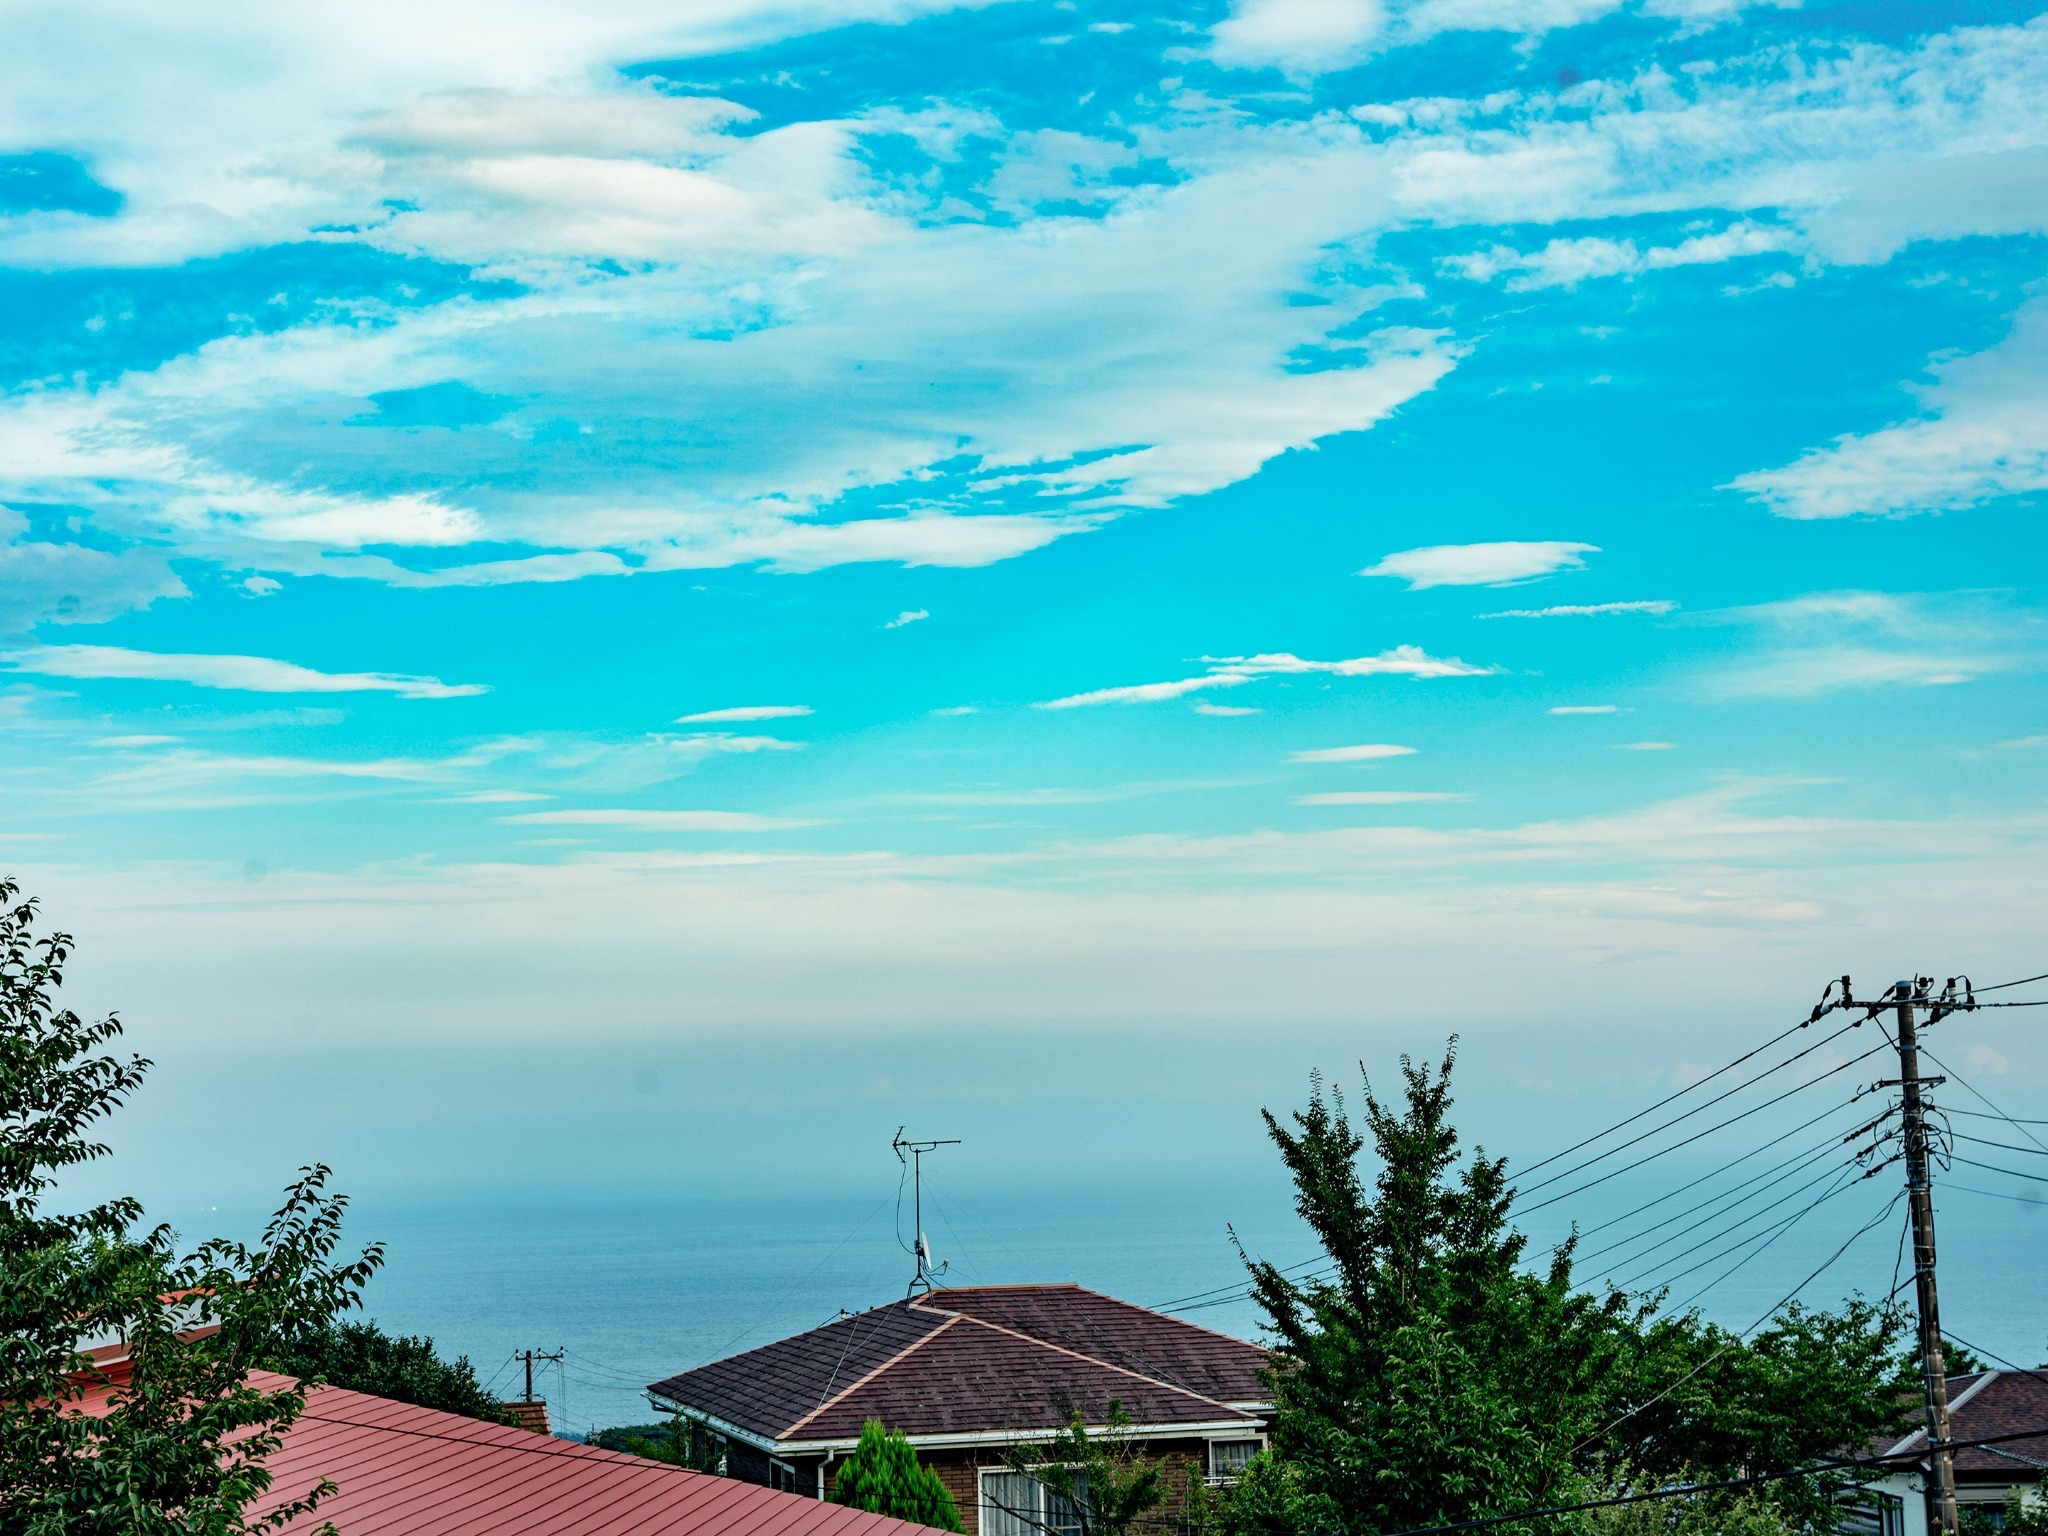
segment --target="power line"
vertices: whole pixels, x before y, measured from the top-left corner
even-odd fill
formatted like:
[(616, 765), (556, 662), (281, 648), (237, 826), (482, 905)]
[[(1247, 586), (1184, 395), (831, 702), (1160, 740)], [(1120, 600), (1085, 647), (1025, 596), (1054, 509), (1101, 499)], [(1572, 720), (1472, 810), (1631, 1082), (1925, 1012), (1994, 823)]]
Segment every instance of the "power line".
[(1567, 1148), (1520, 1171), (1526, 1175), (1561, 1159), (1627, 1126), (1690, 1093), (1768, 1050), (1793, 1034), (1808, 1027), (1820, 1015), (1816, 1013), (1814, 1017), (1793, 1026), (1751, 1051), (1639, 1112)]
[(2044, 1143), (2030, 1131), (2026, 1130), (2021, 1122), (2014, 1120), (1987, 1096), (1966, 1078), (1956, 1073), (1930, 1051), (1927, 1054), (1950, 1080), (1958, 1082), (1999, 1118), (2012, 1125), (2037, 1146), (2048, 1151), (2048, 1143)]
[(2043, 974), (1983, 987), (1976, 987), (1972, 989), (1973, 993), (1979, 993), (2006, 989), (2048, 979), (2048, 972)]
[(1611, 1179), (1624, 1174), (1772, 1107), (1863, 1061), (1886, 1047), (1878, 1046), (1762, 1103), (1622, 1167), (1608, 1172), (1578, 1187), (1522, 1210), (1519, 1214), (1526, 1215), (1573, 1197)]
[[(1574, 1254), (1576, 1262), (1589, 1263), (1605, 1254), (1630, 1246), (1662, 1228), (1712, 1206), (1728, 1201), (1742, 1190), (1750, 1189), (1750, 1194), (1722, 1208), (1731, 1209), (1798, 1172), (1817, 1158), (1840, 1148), (1843, 1139), (1831, 1134), (1827, 1139), (1695, 1205), (1668, 1216), (1657, 1223), (1582, 1256)], [(1695, 1229), (1700, 1222), (1668, 1236), (1635, 1256), (1640, 1258)], [(1702, 1220), (1714, 1219), (1711, 1214)], [(1749, 1189), (1761, 1183), (1761, 1188)]]
[(1957, 1155), (1952, 1158), (1953, 1162), (2026, 1180), (2031, 1182), (2048, 1184), (2048, 1177), (1992, 1165)]
[(1999, 1142), (1972, 1136), (1966, 1133), (1950, 1131), (1952, 1139), (1977, 1145), (2030, 1155), (2048, 1156), (2048, 1151), (2040, 1148)]
[(1671, 1119), (1556, 1175), (1525, 1187), (1521, 1192), (1525, 1194), (1536, 1192), (1595, 1165), (1709, 1109), (1812, 1054), (1846, 1033), (1862, 1026), (1863, 1020), (1856, 1020), (1744, 1082)]
[[(1668, 1267), (1715, 1243), (1792, 1202), (1819, 1184), (1832, 1179), (1840, 1180), (1843, 1174), (1853, 1170), (1853, 1164), (1836, 1164), (1769, 1204), (1744, 1216), (1645, 1270), (1640, 1270), (1634, 1279), (1623, 1284), (1622, 1289), (1633, 1289), (1636, 1280), (1663, 1273)], [(1688, 1269), (1669, 1275), (1668, 1280), (1680, 1279), (1694, 1271)], [(1716, 1261), (1722, 1255), (1716, 1254), (1703, 1261), (1697, 1268)], [(1838, 1186), (1843, 1189), (1856, 1180), (1852, 1179)], [(1788, 1219), (1796, 1221), (1803, 1211)], [(1739, 1247), (1746, 1237), (1733, 1246)]]
[(1677, 1188), (1650, 1200), (1628, 1212), (1583, 1230), (1580, 1237), (1589, 1236), (1627, 1220), (1692, 1189), (1726, 1172), (1859, 1101), (1863, 1094), (1859, 1092), (1809, 1120)]
[[(1897, 1205), (1901, 1196), (1895, 1194), (1880, 1212), (1854, 1234), (1826, 1261), (1801, 1284), (1801, 1289), (1841, 1258), (1854, 1243), (1886, 1218)], [(1697, 1290), (1683, 1302), (1678, 1310), (1683, 1311), (1708, 1292), (1722, 1283), (1745, 1266), (1774, 1243), (1778, 1234), (1774, 1234), (1771, 1238), (1746, 1255), (1728, 1270)], [(1836, 1191), (1825, 1197), (1830, 1199), (1842, 1191)]]
[(1728, 1343), (1661, 1391), (1637, 1406), (1628, 1410), (1572, 1447), (1571, 1454), (1575, 1454), (1589, 1444), (1603, 1437), (1621, 1424), (1652, 1406), (1696, 1376), (1735, 1347), (1796, 1298), (1815, 1279), (1841, 1257), (1863, 1231), (1858, 1231), (1833, 1255), (1745, 1329), (1733, 1335)]

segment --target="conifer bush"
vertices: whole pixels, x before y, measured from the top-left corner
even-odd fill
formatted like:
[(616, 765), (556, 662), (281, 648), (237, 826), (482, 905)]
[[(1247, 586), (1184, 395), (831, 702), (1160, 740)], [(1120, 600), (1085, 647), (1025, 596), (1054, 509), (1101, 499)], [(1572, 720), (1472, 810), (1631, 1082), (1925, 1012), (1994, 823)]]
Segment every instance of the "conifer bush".
[(836, 1503), (959, 1534), (963, 1529), (955, 1502), (936, 1474), (918, 1461), (915, 1451), (901, 1431), (889, 1432), (878, 1419), (865, 1423), (856, 1450), (837, 1468), (832, 1497)]

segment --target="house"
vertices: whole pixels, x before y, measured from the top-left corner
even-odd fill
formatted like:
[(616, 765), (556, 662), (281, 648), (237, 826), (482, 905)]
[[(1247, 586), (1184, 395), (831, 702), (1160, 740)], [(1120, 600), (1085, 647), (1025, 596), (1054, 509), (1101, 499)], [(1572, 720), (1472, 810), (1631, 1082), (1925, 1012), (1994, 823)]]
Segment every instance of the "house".
[(969, 1536), (1030, 1536), (1064, 1524), (1048, 1490), (1005, 1466), (1004, 1454), (1062, 1431), (1077, 1412), (1091, 1428), (1106, 1424), (1111, 1401), (1121, 1402), (1145, 1453), (1168, 1465), (1167, 1487), (1184, 1487), (1187, 1474), (1226, 1481), (1265, 1443), (1273, 1408), (1262, 1376), (1269, 1354), (1258, 1347), (1072, 1284), (937, 1289), (833, 1321), (825, 1326), (650, 1384), (654, 1404), (681, 1412), (724, 1439), (728, 1476), (821, 1499), (830, 1495), (834, 1464), (854, 1448), (869, 1418), (902, 1432), (952, 1493)]
[[(1948, 1379), (1952, 1439), (1958, 1442), (1997, 1438), (2041, 1430), (2041, 1438), (2014, 1438), (1997, 1445), (1975, 1446), (1953, 1452), (1959, 1510), (1997, 1514), (2010, 1491), (2019, 1488), (2030, 1501), (2044, 1500), (2043, 1478), (2048, 1472), (2048, 1369), (1989, 1371)], [(1927, 1438), (1924, 1426), (1901, 1438), (1873, 1448), (1870, 1454), (1884, 1456), (1922, 1455), (1870, 1487), (1876, 1503), (1860, 1510), (1843, 1528), (1867, 1536), (1923, 1536), (1929, 1529)]]
[[(349, 1536), (932, 1536), (924, 1528), (869, 1513), (806, 1500), (657, 1462), (325, 1385), (309, 1389), (305, 1411), (265, 1463), (274, 1483), (252, 1514), (306, 1495), (325, 1477), (338, 1488), (311, 1515), (291, 1522), (284, 1531), (314, 1533), (330, 1520)], [(95, 1361), (110, 1383), (93, 1388), (75, 1411), (103, 1416), (127, 1375), (121, 1361)], [(250, 1380), (267, 1391), (288, 1384), (289, 1378), (256, 1371)]]

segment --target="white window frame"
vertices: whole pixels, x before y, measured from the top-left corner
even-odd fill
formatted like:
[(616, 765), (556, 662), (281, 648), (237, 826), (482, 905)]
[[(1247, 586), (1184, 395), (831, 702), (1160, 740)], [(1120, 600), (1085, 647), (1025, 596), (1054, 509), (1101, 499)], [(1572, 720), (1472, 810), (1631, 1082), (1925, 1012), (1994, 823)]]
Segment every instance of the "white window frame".
[(1204, 1461), (1204, 1478), (1212, 1486), (1225, 1486), (1235, 1482), (1237, 1475), (1220, 1473), (1216, 1469), (1215, 1447), (1221, 1444), (1253, 1443), (1256, 1447), (1254, 1456), (1268, 1447), (1268, 1437), (1263, 1433), (1223, 1435), (1210, 1436), (1205, 1439)]
[(987, 1477), (1020, 1475), (1032, 1478), (1033, 1485), (1038, 1491), (1039, 1507), (1034, 1516), (1016, 1516), (1007, 1511), (998, 1511), (1010, 1518), (1026, 1519), (1029, 1528), (1025, 1536), (1052, 1536), (1058, 1529), (1047, 1517), (1043, 1499), (1061, 1496), (1033, 1475), (1040, 1466), (1064, 1465), (1055, 1463), (1043, 1463), (1019, 1473), (1017, 1469), (1006, 1465), (984, 1465), (976, 1468), (976, 1509), (977, 1529), (986, 1536), (987, 1528), (985, 1517), (991, 1508), (985, 1486)]
[(771, 1456), (769, 1460), (770, 1468), (770, 1488), (775, 1491), (793, 1493), (797, 1493), (797, 1469), (793, 1464)]

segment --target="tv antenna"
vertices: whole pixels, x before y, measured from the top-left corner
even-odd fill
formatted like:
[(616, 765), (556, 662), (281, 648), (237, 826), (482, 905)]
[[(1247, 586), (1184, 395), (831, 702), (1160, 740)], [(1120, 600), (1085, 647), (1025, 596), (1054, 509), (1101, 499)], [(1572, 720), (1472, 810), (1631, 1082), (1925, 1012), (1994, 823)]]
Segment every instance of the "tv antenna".
[(915, 1247), (916, 1271), (905, 1297), (916, 1295), (920, 1289), (928, 1293), (933, 1289), (932, 1277), (945, 1271), (947, 1263), (932, 1264), (929, 1241), (923, 1229), (921, 1210), (921, 1156), (939, 1147), (961, 1144), (960, 1139), (908, 1140), (903, 1135), (904, 1127), (900, 1125), (891, 1145), (901, 1163), (908, 1163), (913, 1175), (915, 1210)]

